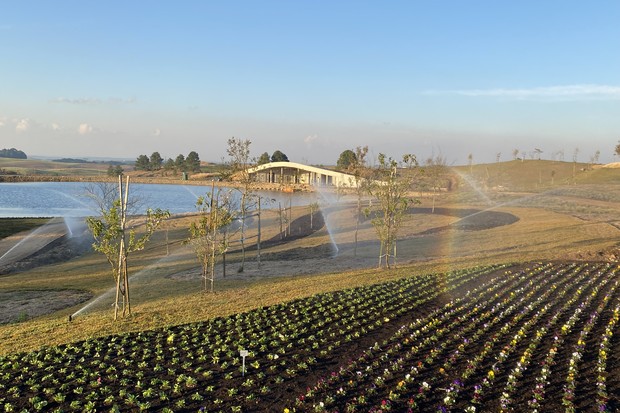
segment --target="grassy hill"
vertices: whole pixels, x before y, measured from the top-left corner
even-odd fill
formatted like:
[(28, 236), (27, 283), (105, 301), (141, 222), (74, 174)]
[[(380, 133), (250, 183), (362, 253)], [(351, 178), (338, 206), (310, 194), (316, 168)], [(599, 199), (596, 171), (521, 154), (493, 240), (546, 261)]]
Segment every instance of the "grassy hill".
[(0, 158), (0, 170), (3, 169), (8, 172), (23, 175), (68, 176), (74, 176), (78, 177), (91, 176), (105, 176), (107, 171), (108, 165), (104, 163), (93, 163), (89, 162), (83, 163), (58, 162), (46, 160), (30, 159), (20, 160), (22, 159)]
[(600, 165), (592, 165), (584, 163), (563, 162), (544, 160), (515, 160), (488, 164), (475, 164), (471, 166), (457, 166), (452, 169), (464, 179), (473, 183), (480, 188), (500, 190), (523, 191), (542, 191), (561, 186), (580, 184), (620, 184), (620, 168), (605, 168)]

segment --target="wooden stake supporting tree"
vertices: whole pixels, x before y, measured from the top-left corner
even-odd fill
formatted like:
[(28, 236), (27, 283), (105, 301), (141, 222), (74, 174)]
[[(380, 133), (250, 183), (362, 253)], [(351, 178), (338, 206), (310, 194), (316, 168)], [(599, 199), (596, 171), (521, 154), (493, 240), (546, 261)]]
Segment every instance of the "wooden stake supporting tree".
[(88, 217), (86, 222), (95, 240), (92, 247), (105, 255), (112, 268), (112, 273), (115, 281), (116, 289), (114, 308), (114, 320), (118, 319), (119, 303), (122, 303), (122, 316), (131, 315), (131, 310), (129, 290), (129, 279), (127, 261), (130, 253), (144, 249), (147, 242), (163, 220), (170, 216), (169, 211), (146, 209), (146, 229), (141, 236), (137, 237), (134, 229), (129, 230), (127, 235), (127, 210), (129, 195), (129, 176), (126, 177), (126, 183), (123, 191), (122, 177), (119, 176), (118, 188), (119, 192), (119, 197), (109, 209), (102, 209), (100, 218)]

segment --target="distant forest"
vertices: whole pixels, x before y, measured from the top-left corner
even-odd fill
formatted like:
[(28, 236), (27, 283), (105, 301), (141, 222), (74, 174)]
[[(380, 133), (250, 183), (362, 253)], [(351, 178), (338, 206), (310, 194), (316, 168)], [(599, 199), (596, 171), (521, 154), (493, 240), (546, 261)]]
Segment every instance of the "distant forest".
[(23, 159), (27, 159), (27, 155), (23, 151), (15, 149), (16, 148), (12, 148), (10, 149), (4, 149), (0, 150), (0, 157), (7, 158)]

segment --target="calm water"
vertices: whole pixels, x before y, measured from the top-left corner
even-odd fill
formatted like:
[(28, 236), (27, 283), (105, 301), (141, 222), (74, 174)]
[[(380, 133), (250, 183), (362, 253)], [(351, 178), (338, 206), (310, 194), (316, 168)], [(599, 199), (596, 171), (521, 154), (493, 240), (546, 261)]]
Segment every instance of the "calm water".
[[(95, 205), (86, 195), (86, 183), (60, 182), (44, 182), (42, 183), (0, 183), (0, 217), (80, 217), (98, 214)], [(130, 197), (140, 200), (140, 205), (137, 209), (137, 213), (142, 213), (148, 208), (156, 208), (167, 209), (174, 214), (196, 211), (195, 204), (197, 197), (211, 192), (211, 186), (138, 184), (130, 184)], [(267, 207), (278, 207), (278, 202), (288, 205), (290, 195), (277, 192), (260, 192), (261, 197), (274, 201), (261, 203)], [(291, 197), (293, 205), (306, 205), (315, 201), (314, 194), (296, 194)]]

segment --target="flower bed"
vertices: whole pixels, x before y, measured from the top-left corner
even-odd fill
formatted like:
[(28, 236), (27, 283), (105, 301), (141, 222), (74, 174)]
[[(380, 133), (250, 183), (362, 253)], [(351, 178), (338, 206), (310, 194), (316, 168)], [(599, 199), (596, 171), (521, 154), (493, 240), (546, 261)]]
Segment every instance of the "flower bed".
[[(407, 278), (401, 280), (319, 295), (224, 318), (163, 329), (112, 336), (0, 358), (0, 411), (286, 411), (373, 412), (398, 411), (515, 411), (527, 405), (531, 411), (612, 411), (618, 407), (618, 399), (607, 377), (620, 368), (616, 357), (608, 357), (617, 345), (620, 304), (618, 266), (602, 263), (537, 263), (526, 265), (500, 266)], [(240, 350), (247, 351), (244, 370)]]

